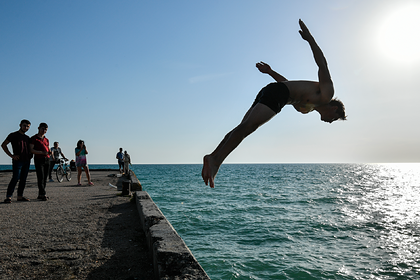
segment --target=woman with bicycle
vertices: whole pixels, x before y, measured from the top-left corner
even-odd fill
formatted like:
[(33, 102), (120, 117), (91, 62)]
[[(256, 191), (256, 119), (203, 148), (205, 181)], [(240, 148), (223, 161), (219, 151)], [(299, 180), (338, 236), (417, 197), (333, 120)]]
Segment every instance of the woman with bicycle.
[(87, 156), (88, 152), (85, 145), (83, 140), (79, 140), (77, 143), (77, 147), (75, 148), (76, 160), (76, 165), (78, 173), (77, 175), (78, 183), (77, 185), (80, 186), (81, 184), (82, 170), (82, 166), (86, 174), (89, 186), (95, 185), (91, 182), (91, 178), (89, 170), (87, 163), (86, 154)]

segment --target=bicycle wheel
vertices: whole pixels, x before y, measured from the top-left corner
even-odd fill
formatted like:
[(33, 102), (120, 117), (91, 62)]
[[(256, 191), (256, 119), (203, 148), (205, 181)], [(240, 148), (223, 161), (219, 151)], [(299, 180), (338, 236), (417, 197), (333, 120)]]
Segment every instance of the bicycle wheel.
[(56, 173), (57, 179), (60, 183), (61, 182), (63, 181), (64, 171), (62, 167), (63, 166), (58, 166), (56, 170)]
[(70, 167), (67, 166), (66, 169), (66, 177), (67, 181), (71, 181), (71, 171)]

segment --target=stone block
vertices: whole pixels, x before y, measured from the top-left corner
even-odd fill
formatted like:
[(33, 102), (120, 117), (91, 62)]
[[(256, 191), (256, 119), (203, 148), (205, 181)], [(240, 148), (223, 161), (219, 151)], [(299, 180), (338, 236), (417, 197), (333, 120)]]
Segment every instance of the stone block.
[(211, 280), (195, 258), (185, 243), (157, 206), (150, 197), (148, 193), (144, 191), (136, 191), (136, 202), (140, 217), (142, 227), (146, 235), (148, 246), (152, 256), (154, 269), (155, 279), (162, 280), (186, 280), (190, 279), (199, 280)]

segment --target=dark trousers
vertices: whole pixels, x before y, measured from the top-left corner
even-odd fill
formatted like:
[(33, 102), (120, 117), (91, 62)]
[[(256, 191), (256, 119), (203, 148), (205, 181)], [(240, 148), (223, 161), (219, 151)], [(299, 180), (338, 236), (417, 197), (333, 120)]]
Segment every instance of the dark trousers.
[(56, 163), (55, 161), (50, 161), (49, 171), (48, 176), (49, 174), (49, 179), (52, 179), (52, 172), (54, 167)]
[(26, 181), (29, 170), (30, 165), (30, 161), (17, 161), (13, 160), (12, 165), (13, 171), (13, 175), (11, 180), (8, 186), (7, 193), (6, 197), (12, 197), (14, 191), (17, 183), (19, 180), (19, 184), (17, 194), (19, 196), (23, 196), (24, 189), (26, 185)]
[(37, 177), (38, 186), (39, 192), (39, 196), (45, 196), (46, 194), (46, 184), (48, 176), (49, 168), (50, 163), (49, 158), (35, 158), (35, 166)]

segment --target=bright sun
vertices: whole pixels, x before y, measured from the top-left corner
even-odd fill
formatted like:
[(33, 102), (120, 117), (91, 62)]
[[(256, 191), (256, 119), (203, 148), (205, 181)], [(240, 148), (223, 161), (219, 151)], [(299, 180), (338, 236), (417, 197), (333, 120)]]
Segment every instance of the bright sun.
[(411, 5), (402, 7), (393, 11), (384, 21), (378, 33), (378, 43), (381, 50), (387, 57), (400, 62), (416, 62), (420, 60), (420, 4), (413, 4)]

